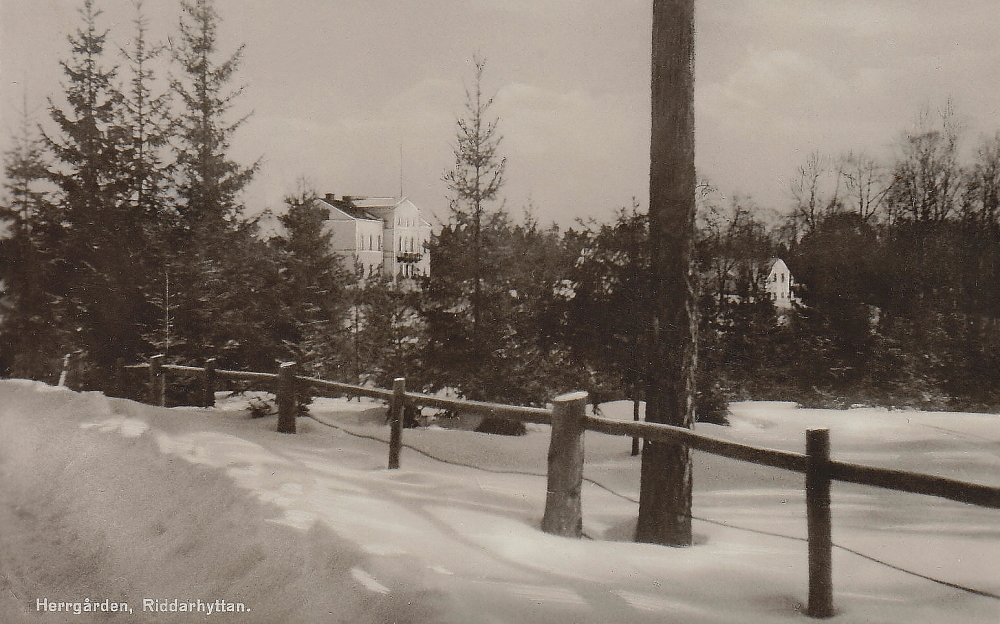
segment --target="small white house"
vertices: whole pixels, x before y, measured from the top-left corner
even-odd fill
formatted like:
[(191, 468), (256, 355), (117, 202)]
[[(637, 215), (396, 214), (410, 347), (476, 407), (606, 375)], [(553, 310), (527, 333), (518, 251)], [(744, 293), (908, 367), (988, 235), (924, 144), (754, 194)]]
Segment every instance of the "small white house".
[(419, 209), (407, 198), (376, 198), (328, 194), (321, 199), (330, 209), (328, 228), (332, 235), (332, 249), (356, 264), (365, 279), (381, 274), (397, 281), (431, 274), (428, 248), (431, 232), (431, 225), (421, 217)]
[(794, 281), (792, 275), (785, 262), (779, 258), (775, 258), (770, 261), (770, 268), (765, 281), (765, 289), (771, 297), (776, 308), (780, 310), (791, 308), (796, 300), (793, 290)]

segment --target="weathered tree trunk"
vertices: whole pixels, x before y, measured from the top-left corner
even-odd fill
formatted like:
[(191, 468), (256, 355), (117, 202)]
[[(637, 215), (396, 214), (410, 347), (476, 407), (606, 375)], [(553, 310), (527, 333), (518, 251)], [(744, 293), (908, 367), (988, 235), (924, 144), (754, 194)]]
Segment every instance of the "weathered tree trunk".
[[(652, 42), (652, 117), (649, 213), (653, 300), (646, 420), (689, 428), (695, 419), (693, 405), (697, 328), (695, 288), (691, 267), (694, 233), (696, 179), (694, 161), (694, 0), (654, 0)], [(692, 478), (690, 450), (682, 445), (645, 440), (643, 451), (639, 515), (635, 541), (681, 546), (691, 545), (691, 492)]]

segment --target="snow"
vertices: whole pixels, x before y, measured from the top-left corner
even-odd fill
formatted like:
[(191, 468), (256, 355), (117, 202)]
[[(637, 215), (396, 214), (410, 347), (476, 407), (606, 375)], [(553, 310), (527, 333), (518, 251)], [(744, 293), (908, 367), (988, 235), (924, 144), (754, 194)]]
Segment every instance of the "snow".
[[(187, 622), (205, 619), (239, 622), (518, 622), (802, 622), (807, 592), (803, 476), (695, 453), (695, 547), (676, 549), (629, 542), (637, 511), (639, 459), (630, 456), (630, 439), (587, 433), (583, 507), (585, 540), (553, 537), (538, 530), (544, 506), (548, 427), (531, 424), (527, 435), (513, 438), (438, 427), (405, 430), (401, 470), (388, 470), (384, 405), (320, 398), (312, 405), (313, 418), (299, 418), (297, 435), (275, 434), (275, 417), (249, 419), (245, 397), (221, 401), (217, 409), (159, 408), (12, 379), (0, 386), (0, 622)], [(921, 577), (1000, 595), (1000, 512), (930, 498), (835, 483), (833, 494), (835, 615), (831, 622), (1000, 622), (1000, 601)], [(734, 403), (731, 427), (697, 425), (711, 435), (766, 447), (802, 451), (806, 428), (829, 427), (834, 459), (912, 470), (1000, 486), (1000, 417), (995, 415), (900, 412), (873, 409), (809, 410), (782, 403)], [(207, 615), (142, 611), (143, 599), (168, 600), (243, 603), (249, 612)], [(125, 601), (135, 610), (131, 615), (39, 613), (36, 601)], [(607, 417), (632, 419), (630, 403), (601, 405)]]

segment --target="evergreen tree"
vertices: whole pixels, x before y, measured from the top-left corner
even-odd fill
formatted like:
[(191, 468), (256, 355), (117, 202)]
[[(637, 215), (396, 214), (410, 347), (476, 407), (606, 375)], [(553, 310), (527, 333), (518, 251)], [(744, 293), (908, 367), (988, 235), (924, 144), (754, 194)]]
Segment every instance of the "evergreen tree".
[(344, 371), (349, 369), (351, 349), (349, 328), (345, 327), (350, 300), (348, 289), (353, 276), (343, 265), (341, 257), (334, 253), (331, 245), (332, 231), (326, 228), (329, 211), (312, 190), (305, 188), (285, 199), (287, 210), (278, 217), (285, 231), (271, 240), (278, 253), (280, 279), (278, 283), (290, 323), (279, 331), (303, 370), (313, 375), (331, 379), (344, 379)]
[(227, 116), (243, 89), (229, 87), (241, 63), (244, 46), (240, 46), (232, 55), (220, 61), (217, 40), (221, 19), (215, 10), (213, 0), (181, 0), (180, 38), (173, 42), (173, 57), (183, 73), (182, 78), (172, 80), (172, 87), (184, 106), (179, 122), (179, 145), (177, 151), (179, 210), (184, 233), (216, 235), (235, 229), (232, 224), (242, 218), (243, 208), (239, 201), (239, 194), (251, 180), (258, 168), (258, 162), (246, 167), (231, 160), (227, 154), (233, 134), (249, 117), (245, 116), (234, 122), (227, 122)]
[(630, 210), (621, 209), (612, 224), (594, 225), (570, 236), (577, 239), (578, 258), (565, 274), (566, 282), (557, 300), (559, 304), (552, 317), (559, 320), (560, 341), (568, 345), (576, 360), (587, 372), (583, 387), (597, 397), (641, 400), (644, 396), (644, 375), (641, 368), (646, 356), (649, 321), (649, 292), (648, 217), (634, 205)]
[(61, 232), (52, 245), (58, 259), (55, 287), (61, 318), (73, 335), (66, 345), (67, 350), (80, 349), (86, 352), (91, 380), (103, 384), (117, 358), (130, 357), (143, 350), (141, 320), (147, 316), (141, 287), (133, 275), (136, 259), (143, 250), (142, 220), (135, 221), (128, 205), (129, 176), (123, 168), (128, 150), (128, 132), (122, 125), (122, 94), (114, 85), (118, 67), (105, 67), (103, 57), (108, 31), (97, 27), (100, 14), (92, 0), (85, 0), (80, 13), (84, 24), (69, 38), (73, 55), (61, 65), (68, 80), (64, 90), (69, 107), (65, 111), (50, 101), (50, 112), (57, 132), (44, 138), (56, 161), (50, 175), (60, 188)]
[(170, 114), (170, 92), (154, 92), (157, 80), (153, 65), (162, 56), (165, 46), (148, 41), (148, 23), (142, 11), (142, 3), (137, 1), (133, 35), (129, 47), (121, 50), (129, 75), (126, 87), (122, 89), (122, 125), (126, 133), (122, 166), (126, 182), (126, 210), (134, 235), (141, 238), (143, 245), (133, 273), (142, 288), (152, 316), (143, 324), (144, 338), (161, 353), (167, 354), (178, 339), (173, 332), (173, 305), (170, 280), (171, 264), (166, 243), (171, 230), (176, 227), (176, 210), (169, 198), (172, 168), (165, 160), (165, 152), (172, 136), (173, 124)]
[(427, 377), (421, 357), (425, 342), (425, 326), (421, 312), (420, 291), (412, 288), (404, 288), (386, 275), (361, 282), (356, 292), (358, 298), (353, 312), (357, 315), (351, 320), (356, 323), (357, 355), (362, 365), (360, 382), (388, 388), (396, 377), (406, 377), (408, 388), (421, 389)]
[(554, 342), (553, 294), (575, 256), (567, 252), (556, 228), (540, 229), (529, 214), (523, 224), (514, 224), (504, 209), (485, 212), (481, 234), (483, 249), (480, 258), (482, 265), (480, 323), (477, 334), (472, 313), (472, 298), (475, 268), (472, 259), (472, 229), (456, 224), (445, 225), (431, 241), (432, 274), (424, 287), (421, 307), (426, 321), (427, 342), (421, 359), (427, 372), (429, 384), (434, 387), (452, 386), (470, 398), (535, 404), (544, 402), (579, 379), (567, 363), (567, 352)]
[[(501, 398), (499, 386), (504, 384), (499, 354), (503, 332), (498, 321), (507, 302), (506, 292), (501, 292), (504, 249), (503, 233), (510, 226), (507, 213), (501, 210), (485, 214), (478, 236), (481, 246), (478, 255), (475, 250), (475, 229), (461, 223), (446, 224), (430, 241), (431, 275), (424, 288), (425, 300), (423, 307), (428, 333), (427, 352), (423, 360), (435, 369), (429, 373), (435, 387), (449, 386), (459, 388), (469, 399), (484, 400)], [(480, 301), (476, 306), (477, 290)]]
[(50, 242), (56, 226), (47, 182), (49, 165), (41, 139), (34, 130), (25, 102), (21, 126), (11, 148), (5, 155), (5, 200), (0, 206), (0, 228), (7, 229), (7, 234), (0, 238), (0, 374), (53, 381), (52, 375), (58, 370), (55, 360), (60, 356), (60, 326), (51, 295), (53, 260)]
[(529, 205), (520, 224), (513, 226), (508, 237), (509, 259), (505, 264), (506, 271), (507, 313), (505, 320), (506, 328), (501, 353), (510, 364), (507, 368), (510, 372), (507, 393), (521, 403), (542, 404), (571, 389), (583, 387), (579, 369), (570, 363), (568, 350), (555, 341), (547, 330), (553, 301), (564, 284), (564, 278), (578, 258), (575, 250), (565, 245), (562, 234), (554, 224), (546, 228), (540, 227)]
[(248, 117), (230, 123), (226, 118), (243, 88), (230, 88), (242, 58), (243, 47), (220, 61), (217, 40), (220, 19), (211, 0), (182, 0), (179, 38), (172, 42), (173, 57), (182, 74), (171, 81), (174, 93), (179, 97), (183, 110), (178, 123), (176, 171), (178, 221), (170, 239), (172, 283), (184, 285), (176, 291), (176, 327), (186, 344), (178, 356), (195, 360), (213, 354), (227, 365), (269, 367), (281, 351), (281, 340), (274, 330), (280, 319), (267, 319), (269, 313), (281, 314), (277, 299), (269, 294), (278, 267), (257, 236), (257, 223), (243, 219), (243, 207), (238, 198), (258, 168), (257, 163), (244, 167), (228, 157), (231, 137)]
[(506, 159), (499, 156), (498, 150), (502, 138), (498, 131), (499, 120), (488, 118), (494, 99), (483, 95), (482, 78), (486, 61), (474, 57), (475, 70), (474, 84), (471, 90), (466, 91), (466, 106), (467, 116), (457, 121), (457, 143), (454, 149), (455, 166), (443, 176), (453, 194), (450, 204), (452, 221), (457, 232), (468, 238), (471, 245), (471, 290), (470, 297), (472, 329), (472, 348), (477, 360), (484, 354), (479, 341), (484, 305), (483, 279), (488, 270), (488, 260), (484, 255), (488, 247), (484, 238), (484, 225), (488, 226), (487, 203), (496, 200), (503, 184)]
[(170, 92), (154, 92), (157, 79), (153, 65), (165, 50), (165, 46), (148, 41), (148, 22), (142, 11), (142, 2), (136, 2), (136, 14), (130, 48), (121, 50), (130, 74), (127, 86), (122, 92), (122, 125), (127, 131), (124, 169), (129, 186), (128, 193), (133, 217), (155, 229), (148, 233), (155, 236), (161, 235), (160, 228), (167, 223), (168, 211), (173, 209), (167, 202), (172, 167), (164, 161), (164, 151), (172, 137), (173, 123), (170, 112)]

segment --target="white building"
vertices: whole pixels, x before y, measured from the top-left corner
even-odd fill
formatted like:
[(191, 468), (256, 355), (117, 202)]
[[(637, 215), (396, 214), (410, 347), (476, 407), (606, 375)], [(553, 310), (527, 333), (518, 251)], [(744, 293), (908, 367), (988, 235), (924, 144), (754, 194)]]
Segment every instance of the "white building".
[(331, 244), (334, 251), (342, 255), (357, 266), (363, 278), (381, 275), (397, 280), (430, 275), (430, 259), (428, 248), (432, 227), (420, 214), (419, 210), (408, 198), (376, 198), (345, 195), (339, 198), (331, 193), (320, 200), (329, 207), (328, 231), (332, 234)]
[(792, 275), (786, 264), (783, 260), (777, 258), (770, 261), (771, 266), (765, 281), (765, 289), (771, 297), (775, 306), (779, 310), (790, 309), (796, 300), (793, 290), (794, 283)]

